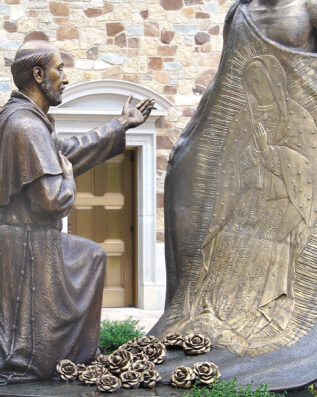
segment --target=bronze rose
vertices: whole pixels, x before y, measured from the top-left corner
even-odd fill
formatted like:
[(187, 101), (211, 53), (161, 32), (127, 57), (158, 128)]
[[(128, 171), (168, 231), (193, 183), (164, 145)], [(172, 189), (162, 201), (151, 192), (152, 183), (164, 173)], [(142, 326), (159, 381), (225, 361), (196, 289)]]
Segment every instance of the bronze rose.
[(156, 364), (160, 364), (163, 362), (166, 355), (166, 349), (164, 345), (162, 343), (158, 342), (159, 343), (153, 343), (146, 346), (143, 351), (148, 356), (149, 360)]
[(122, 345), (117, 349), (120, 350), (126, 350), (132, 352), (134, 354), (139, 352), (139, 350), (137, 346), (137, 339), (139, 338), (134, 338), (132, 339), (126, 343)]
[(92, 385), (97, 383), (98, 375), (99, 375), (97, 371), (95, 370), (85, 370), (87, 371), (83, 371), (78, 377), (79, 380), (87, 385)]
[(92, 364), (88, 366), (87, 365), (87, 370), (92, 371), (96, 371), (98, 373), (99, 377), (100, 375), (109, 373), (108, 369), (104, 367), (101, 363), (97, 363), (93, 364)]
[(195, 375), (193, 371), (190, 367), (182, 366), (180, 366), (175, 369), (170, 378), (172, 386), (174, 387), (187, 389), (191, 387), (195, 378)]
[(126, 350), (122, 349), (123, 350), (117, 350), (110, 355), (108, 356), (109, 368), (108, 366), (109, 371), (113, 374), (119, 374), (126, 371), (130, 368), (133, 355), (132, 354), (132, 353)]
[(209, 338), (200, 334), (196, 334), (192, 335), (185, 335), (183, 344), (183, 348), (188, 355), (197, 355), (206, 353), (210, 351), (211, 346), (211, 342)]
[(129, 346), (134, 346), (136, 345), (139, 338), (140, 337), (135, 337), (131, 339), (125, 344), (131, 345)]
[(141, 373), (147, 370), (150, 370), (155, 369), (155, 365), (153, 362), (149, 361), (145, 361), (139, 360), (140, 361), (133, 362), (132, 365), (132, 370), (134, 370)]
[(95, 361), (96, 364), (100, 364), (99, 363), (103, 365), (103, 366), (107, 368), (109, 366), (108, 357), (110, 356), (106, 355), (100, 354), (102, 355), (97, 356), (96, 360)]
[(134, 346), (138, 348), (141, 351), (147, 346), (154, 343), (160, 343), (160, 340), (154, 336), (149, 335), (138, 338), (136, 338)]
[(129, 370), (124, 372), (123, 371), (120, 375), (120, 378), (122, 386), (123, 387), (128, 389), (131, 388), (138, 388), (143, 379), (142, 373), (138, 372), (134, 370)]
[(133, 355), (132, 361), (135, 362), (140, 360), (143, 361), (148, 361), (149, 359), (147, 355), (142, 351), (141, 352), (135, 353)]
[(97, 379), (97, 387), (100, 392), (106, 392), (111, 393), (115, 392), (121, 387), (121, 383), (120, 379), (112, 375), (103, 375)]
[(82, 372), (87, 370), (87, 366), (84, 364), (79, 364), (75, 365), (77, 366), (77, 375), (79, 376)]
[(177, 333), (172, 333), (174, 334), (170, 334), (166, 335), (162, 342), (166, 347), (182, 347), (183, 343), (183, 337), (181, 334)]
[(74, 380), (77, 376), (78, 372), (77, 371), (77, 366), (71, 361), (67, 359), (66, 359), (59, 361), (56, 367), (57, 372), (59, 373), (61, 378), (66, 381), (70, 381)]
[(142, 373), (143, 377), (143, 379), (142, 386), (146, 388), (151, 388), (155, 387), (157, 383), (161, 380), (161, 376), (159, 374), (157, 370), (153, 369), (148, 369)]
[(203, 384), (206, 385), (213, 384), (216, 379), (220, 378), (221, 374), (217, 365), (213, 363), (209, 362), (198, 362), (194, 364), (193, 370), (195, 374), (197, 379)]

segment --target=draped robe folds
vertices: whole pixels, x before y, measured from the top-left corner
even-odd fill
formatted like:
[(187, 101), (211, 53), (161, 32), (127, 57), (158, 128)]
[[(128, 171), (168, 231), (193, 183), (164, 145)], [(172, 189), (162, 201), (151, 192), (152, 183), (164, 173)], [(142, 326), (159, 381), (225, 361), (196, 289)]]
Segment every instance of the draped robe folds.
[(64, 177), (57, 154), (59, 150), (72, 163), (75, 177), (125, 149), (125, 129), (116, 119), (82, 136), (62, 139), (56, 136), (49, 121), (42, 111), (30, 99), (20, 92), (14, 92), (0, 114), (0, 318), (0, 383), (15, 383), (49, 378), (53, 374), (57, 361), (67, 358), (77, 362), (88, 362), (94, 358), (97, 350), (99, 338), (101, 305), (105, 271), (106, 255), (102, 248), (94, 242), (72, 235), (61, 233), (61, 218), (69, 214), (74, 204), (75, 186), (73, 178)]
[[(311, 136), (317, 133), (314, 121), (308, 112), (288, 98), (285, 118), (280, 111), (280, 121), (270, 149), (275, 151), (278, 161), (280, 177), (276, 176), (270, 161), (253, 164), (252, 145), (254, 128), (248, 113), (244, 110), (240, 112), (232, 124), (228, 141), (220, 169), (219, 181), (213, 219), (202, 246), (203, 264), (202, 274), (196, 288), (196, 294), (203, 295), (205, 300), (212, 299), (214, 306), (218, 307), (223, 295), (231, 297), (222, 311), (231, 310), (237, 306), (239, 335), (244, 327), (246, 333), (251, 333), (252, 327), (247, 321), (243, 325), (243, 312), (247, 310), (239, 300), (238, 293), (234, 294), (234, 282), (236, 278), (243, 295), (249, 292), (243, 286), (248, 274), (262, 274), (259, 266), (264, 268), (259, 290), (251, 283), (249, 289), (254, 289), (254, 301), (246, 303), (252, 306), (259, 297), (258, 307), (252, 308), (263, 314), (266, 320), (258, 321), (263, 327), (272, 320), (284, 331), (292, 315), (294, 303), (295, 259), (307, 241), (310, 230), (316, 219), (317, 198), (316, 185), (312, 184), (317, 162), (312, 149)], [(232, 264), (226, 263), (226, 269), (215, 270), (217, 249), (230, 251), (231, 243), (234, 247), (242, 239), (244, 255), (248, 252), (249, 257), (245, 259), (247, 267), (253, 267), (243, 275), (234, 268), (238, 262), (237, 258), (232, 258)], [(256, 177), (241, 175), (241, 163), (245, 157), (249, 157)], [(248, 196), (241, 193), (253, 189), (263, 196), (262, 211), (257, 200), (243, 202)], [(238, 220), (252, 226), (248, 229), (244, 229), (244, 225), (236, 225), (237, 220), (233, 213), (241, 208), (245, 211), (246, 220), (238, 216)], [(268, 225), (254, 227), (251, 212), (260, 213), (254, 218), (267, 217), (261, 220)], [(277, 232), (268, 236), (269, 244), (265, 245), (260, 236), (261, 232), (265, 234), (273, 231)], [(270, 249), (270, 253), (265, 261), (261, 260), (261, 251)], [(221, 242), (215, 240), (225, 227), (227, 231)], [(281, 217), (274, 229), (270, 217), (278, 218), (280, 212)], [(210, 288), (208, 278), (213, 276), (220, 279), (215, 281)], [(241, 187), (243, 179), (251, 186)], [(242, 131), (245, 137), (237, 143)], [(222, 272), (228, 272), (228, 279), (222, 276)], [(259, 332), (259, 325), (255, 324), (252, 326)], [(209, 286), (211, 292), (201, 291)], [(302, 119), (306, 127), (297, 122)], [(250, 317), (251, 308), (247, 307), (249, 312), (246, 317)], [(277, 208), (278, 213), (274, 213), (274, 204)], [(250, 243), (250, 251), (245, 247)], [(212, 337), (216, 338), (215, 330)], [(252, 144), (246, 146), (247, 141)], [(231, 225), (227, 229), (226, 224)], [(242, 170), (247, 173), (247, 169)]]
[[(158, 335), (174, 332), (201, 332), (210, 336), (214, 345), (224, 347), (238, 354), (255, 356), (276, 350), (284, 346), (290, 346), (308, 334), (317, 320), (317, 293), (316, 220), (317, 198), (316, 186), (317, 152), (317, 120), (315, 72), (317, 65), (317, 55), (285, 47), (267, 38), (252, 21), (246, 4), (236, 2), (229, 11), (227, 18), (231, 28), (225, 27), (227, 38), (217, 74), (204, 93), (196, 112), (173, 149), (168, 167), (165, 185), (166, 259), (167, 273), (167, 296), (165, 312), (151, 332)], [(255, 129), (251, 115), (256, 106), (246, 94), (244, 69), (253, 58), (263, 63), (271, 76), (275, 102), (279, 109), (280, 121), (274, 133), (273, 151), (279, 163), (279, 176), (274, 175), (268, 164), (261, 160), (266, 190), (262, 192), (269, 206), (275, 201), (284, 200), (283, 212), (274, 233), (268, 237), (270, 253), (261, 276), (261, 296), (253, 310), (259, 316), (259, 322), (254, 328), (246, 326), (245, 333), (241, 338), (239, 320), (233, 325), (225, 315), (219, 317), (217, 311), (223, 296), (220, 291), (230, 294), (230, 282), (243, 288), (248, 274), (234, 269), (234, 259), (226, 262), (237, 239), (226, 240), (222, 238), (232, 223), (235, 212), (241, 209), (242, 180), (247, 176), (240, 174), (240, 164), (243, 157), (248, 155), (249, 146), (254, 142)], [(227, 302), (229, 311), (245, 310), (238, 298)], [(245, 258), (245, 269), (255, 270), (256, 254)], [(258, 239), (252, 228), (239, 231), (241, 237)], [(222, 265), (217, 264), (214, 257), (221, 250), (226, 253)], [(267, 324), (272, 326), (267, 334), (256, 335)], [(250, 218), (258, 209), (252, 201), (249, 206)], [(226, 281), (229, 285), (221, 285), (221, 279)]]

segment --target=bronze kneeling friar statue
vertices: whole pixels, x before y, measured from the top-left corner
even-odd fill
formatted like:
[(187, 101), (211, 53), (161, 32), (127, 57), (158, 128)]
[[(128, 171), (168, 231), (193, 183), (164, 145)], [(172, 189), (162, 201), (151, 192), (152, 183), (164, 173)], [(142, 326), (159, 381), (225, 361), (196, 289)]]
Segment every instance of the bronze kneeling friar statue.
[(14, 91), (0, 114), (0, 332), (0, 378), (3, 383), (15, 383), (49, 378), (54, 371), (56, 362), (66, 357), (76, 362), (87, 362), (95, 357), (99, 339), (100, 317), (106, 260), (106, 254), (99, 245), (83, 238), (61, 233), (61, 219), (69, 214), (73, 206), (76, 191), (74, 177), (125, 150), (125, 131), (141, 124), (148, 118), (154, 103), (148, 98), (134, 107), (130, 104), (132, 97), (127, 100), (121, 116), (82, 136), (63, 139), (57, 137), (47, 115), (49, 108), (60, 104), (63, 90), (68, 83), (59, 51), (50, 43), (43, 41), (30, 41), (23, 44), (18, 50), (11, 68), (18, 91)]

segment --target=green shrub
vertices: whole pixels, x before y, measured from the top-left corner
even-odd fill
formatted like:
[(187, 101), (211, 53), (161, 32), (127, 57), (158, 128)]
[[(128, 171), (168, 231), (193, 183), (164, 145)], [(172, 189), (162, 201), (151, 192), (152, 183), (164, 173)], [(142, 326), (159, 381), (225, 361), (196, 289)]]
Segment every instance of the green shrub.
[(139, 337), (145, 335), (143, 328), (139, 327), (139, 321), (129, 317), (128, 319), (121, 321), (116, 321), (104, 320), (101, 324), (99, 349), (105, 354), (110, 354), (120, 346), (135, 337)]
[(237, 389), (236, 383), (236, 379), (228, 382), (222, 381), (217, 381), (209, 387), (198, 388), (195, 384), (190, 393), (185, 392), (183, 397), (281, 397), (286, 395), (284, 393), (283, 395), (274, 393), (268, 391), (268, 385), (263, 385), (255, 390), (253, 389), (252, 384), (248, 384), (245, 388), (241, 388)]

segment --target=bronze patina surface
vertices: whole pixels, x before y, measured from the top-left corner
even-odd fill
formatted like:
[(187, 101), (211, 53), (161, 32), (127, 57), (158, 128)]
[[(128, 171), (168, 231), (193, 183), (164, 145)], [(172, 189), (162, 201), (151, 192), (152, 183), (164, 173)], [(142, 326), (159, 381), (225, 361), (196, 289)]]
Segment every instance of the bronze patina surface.
[[(105, 393), (98, 392), (96, 386), (86, 386), (77, 382), (66, 383), (59, 380), (50, 380), (48, 381), (36, 382), (20, 385), (22, 384), (10, 385), (0, 388), (0, 396), (25, 397), (100, 397), (105, 396)], [(144, 388), (134, 389), (120, 390), (113, 395), (123, 397), (183, 397), (185, 390), (183, 389), (177, 389), (171, 386), (160, 384), (153, 389), (142, 389)], [(313, 395), (307, 390), (300, 390), (287, 393), (286, 397), (310, 397)]]
[[(308, 370), (304, 377), (300, 375), (291, 385), (304, 384), (316, 378), (315, 350), (317, 311), (317, 179), (316, 77), (317, 57), (315, 53), (317, 1), (283, 0), (267, 1), (235, 2), (228, 13), (224, 33), (225, 41), (220, 67), (214, 79), (206, 90), (195, 114), (173, 149), (169, 163), (165, 187), (166, 254), (168, 284), (165, 313), (151, 332), (160, 335), (175, 332), (189, 333), (198, 332), (208, 335), (217, 349), (213, 355), (223, 374), (251, 379), (261, 372), (261, 380), (274, 383), (274, 388), (285, 387), (282, 373), (298, 365), (298, 373)], [(207, 358), (213, 361), (212, 351)], [(311, 342), (311, 351), (306, 350)]]
[(57, 137), (47, 115), (49, 105), (60, 105), (62, 91), (68, 82), (58, 50), (46, 41), (28, 41), (19, 48), (12, 66), (13, 79), (19, 90), (14, 92), (0, 114), (0, 337), (0, 382), (5, 384), (50, 378), (58, 361), (66, 357), (78, 363), (93, 360), (98, 346), (101, 304), (106, 258), (105, 252), (97, 244), (79, 237), (61, 233), (61, 218), (67, 216), (73, 207), (76, 189), (73, 178), (125, 149), (125, 131), (142, 123), (147, 119), (154, 104), (152, 100), (147, 99), (135, 106), (130, 105), (131, 97), (125, 104), (121, 116), (82, 136), (63, 139)]

